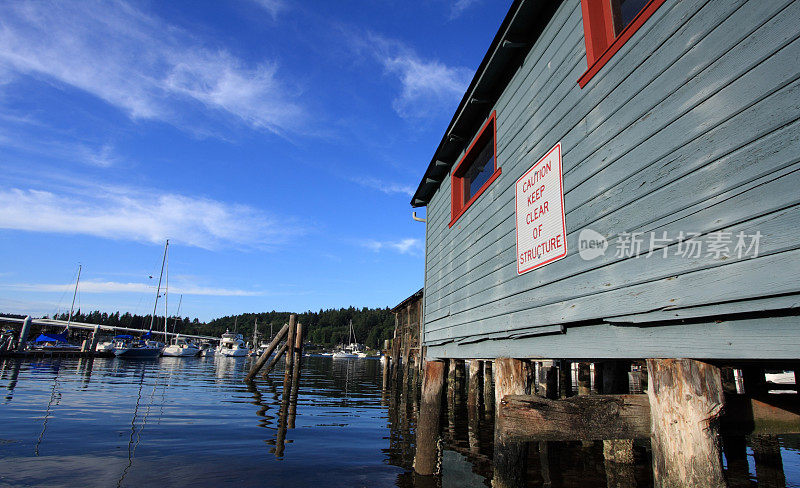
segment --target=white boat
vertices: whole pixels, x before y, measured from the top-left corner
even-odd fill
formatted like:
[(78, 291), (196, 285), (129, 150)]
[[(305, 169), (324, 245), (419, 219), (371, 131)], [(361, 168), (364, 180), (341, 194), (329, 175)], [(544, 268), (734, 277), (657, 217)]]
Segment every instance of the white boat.
[(161, 355), (169, 357), (193, 357), (198, 355), (201, 349), (190, 340), (178, 336), (177, 335), (163, 351)]
[(95, 348), (95, 356), (114, 356), (114, 340), (108, 340), (106, 341), (98, 342)]
[(222, 336), (220, 343), (217, 349), (217, 354), (229, 357), (243, 357), (248, 355), (249, 351), (241, 334), (237, 334), (227, 331)]
[(359, 354), (364, 354), (363, 358), (367, 355), (361, 351), (361, 346), (357, 343), (352, 323), (350, 319), (349, 328), (349, 336), (350, 344), (342, 347), (333, 353), (332, 357), (335, 359), (341, 359), (360, 358)]

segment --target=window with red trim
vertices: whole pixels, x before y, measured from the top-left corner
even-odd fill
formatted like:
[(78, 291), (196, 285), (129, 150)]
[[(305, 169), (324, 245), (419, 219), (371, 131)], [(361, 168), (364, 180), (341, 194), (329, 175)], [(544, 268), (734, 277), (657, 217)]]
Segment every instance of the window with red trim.
[(496, 155), (496, 112), (492, 114), (477, 135), (461, 160), (452, 172), (451, 183), (451, 226), (488, 187), (500, 175), (501, 171), (497, 164)]
[(577, 82), (582, 88), (666, 0), (581, 0), (586, 47), (588, 69)]

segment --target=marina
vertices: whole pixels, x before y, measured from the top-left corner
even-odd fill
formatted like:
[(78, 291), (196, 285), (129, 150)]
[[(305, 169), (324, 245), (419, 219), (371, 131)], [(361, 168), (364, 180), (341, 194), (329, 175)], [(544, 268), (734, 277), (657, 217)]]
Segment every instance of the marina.
[(0, 486), (232, 486), (454, 488), (800, 488), (800, 42), (800, 0), (560, 0), (357, 2), (156, 2), (42, 3), (22, 0), (0, 5), (0, 49), (1, 154), (12, 168), (0, 174), (0, 248), (5, 257), (0, 284)]

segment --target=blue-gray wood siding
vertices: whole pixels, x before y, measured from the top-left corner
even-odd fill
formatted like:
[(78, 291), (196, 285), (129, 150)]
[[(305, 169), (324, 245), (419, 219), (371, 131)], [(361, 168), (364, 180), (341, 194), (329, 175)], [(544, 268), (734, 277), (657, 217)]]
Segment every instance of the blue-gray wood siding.
[[(792, 337), (762, 350), (771, 357), (800, 358), (800, 320), (784, 317), (800, 300), (800, 1), (668, 0), (581, 90), (576, 81), (587, 68), (580, 0), (564, 1), (493, 108), (497, 111), (497, 161), (503, 173), (450, 229), (450, 182), (448, 177), (429, 202), (427, 215), (424, 341), (433, 357), (497, 357), (514, 351), (517, 356), (543, 356), (539, 348), (557, 342), (562, 349), (590, 347), (599, 358), (588, 331), (599, 338), (617, 334), (632, 358), (653, 353), (653, 348), (636, 344), (636, 334), (612, 332), (631, 324), (756, 311), (775, 314), (776, 325)], [(568, 257), (523, 275), (516, 274), (514, 186), (516, 180), (560, 140), (562, 144)], [(758, 256), (716, 258), (705, 253), (694, 260), (675, 255), (676, 239), (669, 244), (668, 257), (616, 257), (615, 248), (622, 233), (645, 232), (641, 251), (648, 252), (650, 232), (676, 238), (680, 232), (761, 232)], [(586, 262), (578, 254), (578, 234), (587, 227), (605, 236), (610, 246), (603, 257)], [(709, 357), (734, 357), (744, 342), (707, 333)], [(657, 341), (662, 330), (667, 344), (677, 329), (689, 335), (708, 326), (650, 327), (647, 337)], [(688, 356), (677, 349), (659, 351), (661, 355)], [(589, 324), (578, 334), (576, 324)], [(578, 351), (560, 357), (581, 357)]]

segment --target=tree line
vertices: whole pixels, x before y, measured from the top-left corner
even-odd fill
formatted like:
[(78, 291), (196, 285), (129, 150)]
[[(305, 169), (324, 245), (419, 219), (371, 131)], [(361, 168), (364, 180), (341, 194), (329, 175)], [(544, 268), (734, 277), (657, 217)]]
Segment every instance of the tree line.
[[(306, 332), (306, 341), (326, 347), (349, 343), (349, 324), (352, 319), (356, 341), (374, 349), (381, 349), (384, 340), (392, 337), (394, 328), (394, 316), (389, 308), (361, 308), (350, 307), (297, 313), (297, 320), (302, 323)], [(220, 317), (205, 323), (196, 318), (182, 317), (170, 317), (168, 323), (168, 331), (185, 334), (214, 336), (218, 337), (226, 331), (241, 333), (246, 340), (252, 340), (256, 320), (258, 325), (259, 338), (268, 339), (271, 333), (277, 333), (284, 324), (288, 323), (290, 312), (273, 312), (249, 313)], [(149, 329), (152, 315), (122, 314), (118, 311), (111, 314), (97, 310), (85, 313), (79, 310), (71, 317), (74, 322), (140, 329)], [(164, 318), (156, 316), (153, 326), (155, 330), (163, 330)], [(67, 313), (53, 315), (54, 319), (67, 321), (68, 317)]]
[[(349, 343), (349, 324), (352, 319), (356, 341), (374, 349), (381, 348), (384, 340), (392, 337), (394, 329), (394, 316), (389, 308), (360, 308), (350, 307), (345, 308), (303, 312), (297, 315), (297, 320), (303, 324), (307, 341), (326, 347)], [(290, 312), (272, 312), (250, 313), (227, 316), (215, 319), (202, 326), (203, 335), (219, 336), (227, 330), (239, 332), (247, 339), (252, 338), (257, 319), (259, 337), (268, 338), (271, 332), (276, 334), (284, 324), (288, 323)]]

